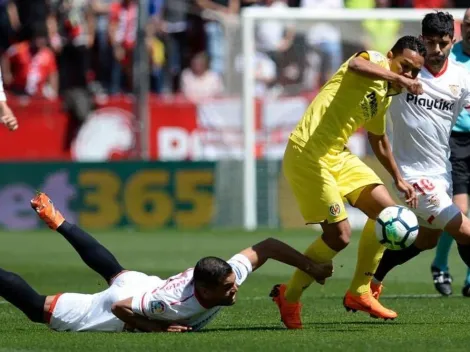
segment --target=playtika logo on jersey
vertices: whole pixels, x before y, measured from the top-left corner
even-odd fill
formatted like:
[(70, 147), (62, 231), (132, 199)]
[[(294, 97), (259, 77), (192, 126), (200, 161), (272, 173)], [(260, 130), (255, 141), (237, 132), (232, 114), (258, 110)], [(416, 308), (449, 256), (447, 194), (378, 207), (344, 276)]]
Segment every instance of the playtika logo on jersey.
[(433, 99), (421, 97), (419, 97), (410, 93), (407, 93), (406, 100), (407, 104), (411, 102), (416, 105), (424, 107), (428, 110), (436, 109), (444, 111), (452, 111), (454, 107), (454, 102), (444, 101), (446, 100), (440, 99)]

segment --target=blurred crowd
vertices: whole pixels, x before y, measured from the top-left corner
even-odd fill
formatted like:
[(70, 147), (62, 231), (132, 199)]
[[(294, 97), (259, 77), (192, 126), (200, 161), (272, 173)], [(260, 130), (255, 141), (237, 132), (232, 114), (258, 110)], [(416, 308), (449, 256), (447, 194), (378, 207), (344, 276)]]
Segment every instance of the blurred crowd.
[[(0, 0), (0, 25), (4, 35), (0, 36), (1, 65), (5, 87), (14, 94), (43, 97), (51, 100), (61, 95), (73, 114), (85, 115), (91, 103), (89, 95), (132, 92), (133, 74), (132, 66), (137, 37), (139, 3), (135, 0)], [(146, 29), (141, 33), (148, 58), (149, 82), (152, 92), (159, 94), (182, 94), (192, 100), (231, 94), (228, 88), (228, 71), (233, 70), (236, 74), (229, 79), (238, 80), (243, 68), (240, 52), (229, 51), (238, 44), (229, 41), (227, 34), (233, 23), (235, 38), (239, 33), (239, 13), (244, 6), (260, 6), (279, 10), (288, 7), (324, 9), (343, 8), (359, 8), (363, 9), (395, 7), (422, 8), (468, 7), (468, 0), (148, 0)], [(256, 28), (257, 51), (253, 63), (255, 67), (256, 83), (255, 91), (258, 96), (271, 92), (285, 91), (287, 87), (298, 87), (292, 90), (313, 90), (322, 84), (337, 68), (348, 54), (341, 37), (341, 30), (329, 23), (314, 24), (300, 38), (293, 24), (264, 20)], [(391, 46), (400, 28), (398, 21), (371, 21), (362, 23), (366, 34), (361, 45), (385, 52)], [(303, 58), (301, 64), (292, 64), (299, 55)]]

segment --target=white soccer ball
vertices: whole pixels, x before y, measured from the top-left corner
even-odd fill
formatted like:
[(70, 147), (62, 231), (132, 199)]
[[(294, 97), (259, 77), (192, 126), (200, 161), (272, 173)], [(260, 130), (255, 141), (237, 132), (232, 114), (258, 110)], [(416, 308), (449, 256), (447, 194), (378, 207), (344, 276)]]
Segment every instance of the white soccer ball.
[(375, 232), (376, 230), (376, 236), (379, 242), (387, 248), (393, 250), (400, 250), (409, 247), (415, 240), (418, 234), (419, 225), (418, 224), (418, 220), (415, 214), (406, 207), (397, 205), (385, 208), (379, 215), (376, 221)]

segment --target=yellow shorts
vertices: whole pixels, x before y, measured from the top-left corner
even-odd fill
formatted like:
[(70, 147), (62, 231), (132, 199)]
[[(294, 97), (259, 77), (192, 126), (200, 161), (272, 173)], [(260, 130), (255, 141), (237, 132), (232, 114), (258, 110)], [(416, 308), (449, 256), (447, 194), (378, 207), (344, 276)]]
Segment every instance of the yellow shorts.
[(310, 150), (304, 148), (289, 140), (283, 159), (283, 168), (284, 174), (295, 196), (302, 215), (307, 224), (324, 222), (333, 223), (341, 221), (348, 218), (343, 199), (354, 205), (364, 187), (370, 185), (383, 183), (373, 170), (368, 167), (356, 156), (347, 149), (335, 155), (328, 154), (317, 158)]

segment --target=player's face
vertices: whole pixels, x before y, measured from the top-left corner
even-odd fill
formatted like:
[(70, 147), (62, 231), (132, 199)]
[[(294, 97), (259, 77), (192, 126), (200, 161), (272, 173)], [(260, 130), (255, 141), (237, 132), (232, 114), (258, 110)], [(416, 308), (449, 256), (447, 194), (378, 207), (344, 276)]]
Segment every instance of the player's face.
[(462, 40), (466, 43), (467, 47), (470, 47), (470, 15), (469, 18), (465, 18), (461, 25), (461, 30)]
[(390, 67), (391, 71), (398, 74), (406, 77), (412, 79), (416, 78), (422, 67), (424, 63), (424, 58), (420, 54), (415, 51), (409, 49), (405, 49), (401, 54), (394, 56), (390, 51), (389, 56), (391, 58)]
[(213, 299), (216, 305), (221, 306), (229, 306), (234, 304), (236, 300), (236, 295), (238, 291), (238, 287), (236, 284), (235, 277), (236, 279), (235, 273), (232, 272), (221, 284), (217, 286), (213, 292)]
[(439, 66), (444, 64), (450, 53), (453, 44), (456, 40), (447, 35), (443, 37), (437, 36), (422, 36), (425, 45), (427, 50), (427, 55), (425, 59), (426, 64), (430, 66)]

